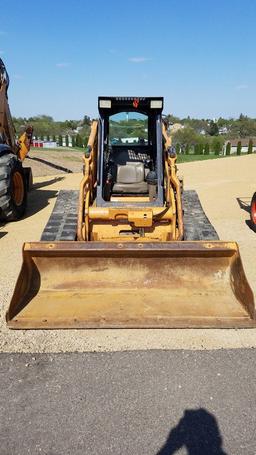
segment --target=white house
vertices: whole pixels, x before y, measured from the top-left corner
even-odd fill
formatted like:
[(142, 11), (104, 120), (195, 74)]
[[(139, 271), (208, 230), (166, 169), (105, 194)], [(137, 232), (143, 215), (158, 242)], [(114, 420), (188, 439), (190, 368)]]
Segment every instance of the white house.
[(255, 137), (253, 138), (232, 139), (225, 142), (224, 147), (224, 154), (226, 154), (226, 148), (228, 143), (230, 142), (231, 146), (230, 154), (237, 154), (237, 147), (239, 140), (241, 143), (241, 153), (248, 153), (249, 142), (250, 140), (251, 139), (253, 143), (253, 153), (255, 153), (256, 151), (256, 139)]

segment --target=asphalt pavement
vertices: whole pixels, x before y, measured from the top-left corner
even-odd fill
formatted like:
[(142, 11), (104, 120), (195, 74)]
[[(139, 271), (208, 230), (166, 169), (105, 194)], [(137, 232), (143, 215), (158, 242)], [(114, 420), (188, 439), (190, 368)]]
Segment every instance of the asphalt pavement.
[(144, 455), (170, 455), (174, 453), (194, 455), (256, 455), (256, 372), (255, 349), (236, 349), (232, 350), (202, 351), (137, 351), (129, 352), (38, 354), (0, 353), (0, 360), (0, 455), (46, 454), (51, 455), (103, 455), (107, 454)]

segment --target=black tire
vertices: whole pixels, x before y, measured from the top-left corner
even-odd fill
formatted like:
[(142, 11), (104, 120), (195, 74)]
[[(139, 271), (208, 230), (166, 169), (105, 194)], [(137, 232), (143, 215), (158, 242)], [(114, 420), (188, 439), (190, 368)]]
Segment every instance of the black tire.
[(252, 198), (250, 206), (250, 211), (251, 227), (254, 232), (256, 232), (256, 192), (255, 192)]
[(75, 190), (61, 190), (58, 195), (54, 208), (41, 236), (41, 241), (74, 241), (76, 238), (77, 227), (78, 211), (78, 207), (79, 191)]
[(182, 197), (184, 216), (184, 240), (194, 241), (199, 240), (220, 240), (217, 233), (207, 217), (201, 205), (197, 192), (193, 190), (185, 190)]
[[(8, 153), (0, 156), (0, 221), (15, 221), (20, 219), (25, 213), (27, 202), (27, 191), (25, 177), (22, 164), (16, 156), (12, 153)], [(19, 194), (17, 196), (17, 185)]]
[(23, 167), (23, 169), (25, 177), (27, 190), (28, 192), (32, 190), (33, 188), (33, 176), (31, 167)]

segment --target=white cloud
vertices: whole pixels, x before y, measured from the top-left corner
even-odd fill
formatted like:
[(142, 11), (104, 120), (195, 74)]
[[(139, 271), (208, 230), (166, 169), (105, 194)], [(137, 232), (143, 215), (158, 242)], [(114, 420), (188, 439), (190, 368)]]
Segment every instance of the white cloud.
[(237, 90), (244, 90), (248, 88), (248, 85), (246, 84), (242, 84), (238, 85), (234, 88)]
[(61, 63), (56, 63), (56, 67), (61, 68), (65, 68), (71, 65), (69, 64), (71, 63), (65, 62), (59, 62)]
[(130, 62), (135, 63), (143, 63), (148, 61), (152, 59), (151, 58), (143, 57), (131, 57), (127, 60)]

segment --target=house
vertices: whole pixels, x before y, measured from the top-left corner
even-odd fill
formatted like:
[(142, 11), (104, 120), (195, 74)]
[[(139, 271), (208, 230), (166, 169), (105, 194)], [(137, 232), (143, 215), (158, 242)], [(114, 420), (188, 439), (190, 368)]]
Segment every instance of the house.
[(219, 127), (219, 135), (224, 135), (228, 133), (229, 131), (227, 127), (225, 126), (223, 127)]
[(178, 130), (180, 130), (184, 128), (184, 125), (183, 125), (179, 123), (173, 123), (175, 124), (171, 124), (169, 128), (170, 133), (171, 135), (175, 134)]
[(38, 148), (56, 148), (57, 146), (57, 145), (56, 141), (45, 141), (41, 140), (33, 139), (32, 144), (33, 147)]
[(231, 146), (230, 154), (237, 154), (237, 145), (240, 140), (241, 144), (241, 153), (248, 153), (249, 142), (250, 140), (251, 139), (253, 143), (253, 152), (256, 152), (256, 137), (251, 137), (253, 138), (240, 138), (227, 140), (224, 145), (224, 154), (226, 154), (226, 148), (228, 143), (230, 142)]

